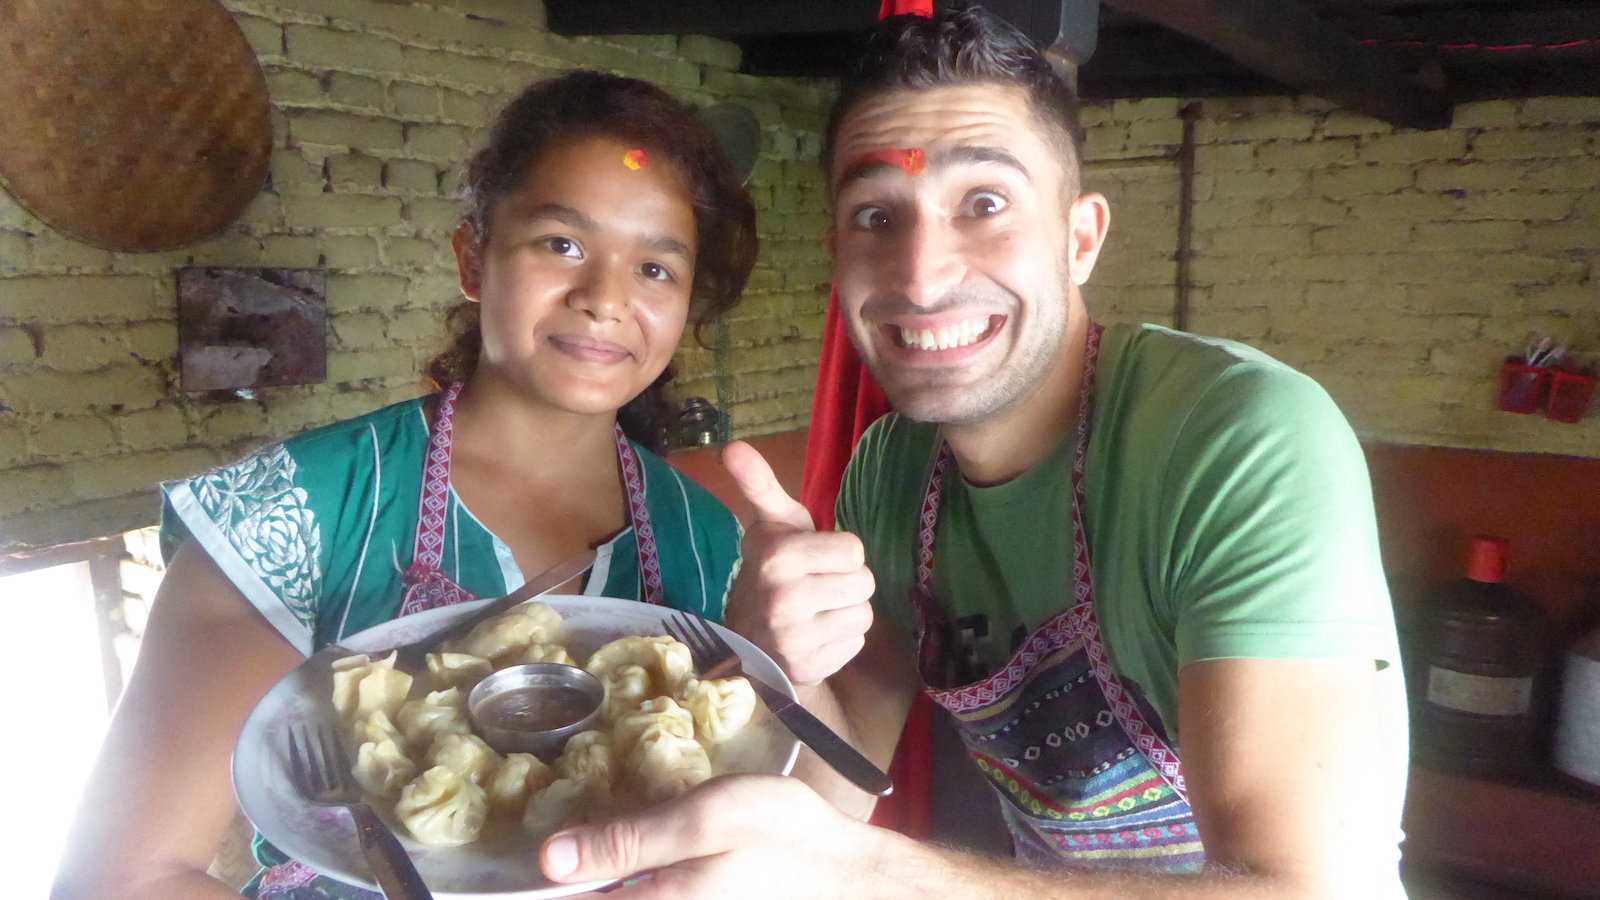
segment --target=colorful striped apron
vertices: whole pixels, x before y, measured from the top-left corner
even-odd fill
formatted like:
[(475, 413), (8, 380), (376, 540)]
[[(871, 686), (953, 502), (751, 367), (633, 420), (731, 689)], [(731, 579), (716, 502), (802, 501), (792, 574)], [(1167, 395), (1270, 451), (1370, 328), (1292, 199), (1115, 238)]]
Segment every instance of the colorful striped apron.
[(1003, 798), (1001, 805), (1018, 859), (1033, 865), (1074, 865), (1171, 872), (1198, 871), (1206, 859), (1188, 801), (1181, 761), (1150, 722), (1160, 720), (1142, 696), (1128, 688), (1114, 671), (1096, 618), (1088, 542), (1082, 511), (1085, 504), (1083, 479), (1101, 327), (1091, 323), (1086, 340), (1080, 412), (1071, 476), (1074, 535), (1073, 594), (1069, 607), (1025, 637), (1009, 660), (992, 675), (969, 683), (963, 674), (955, 627), (933, 593), (934, 544), (943, 484), (947, 476), (959, 477), (949, 445), (942, 443), (927, 486), (920, 519), (917, 585), (911, 596), (918, 620), (918, 653), (924, 688), (932, 700), (950, 713), (969, 755)]

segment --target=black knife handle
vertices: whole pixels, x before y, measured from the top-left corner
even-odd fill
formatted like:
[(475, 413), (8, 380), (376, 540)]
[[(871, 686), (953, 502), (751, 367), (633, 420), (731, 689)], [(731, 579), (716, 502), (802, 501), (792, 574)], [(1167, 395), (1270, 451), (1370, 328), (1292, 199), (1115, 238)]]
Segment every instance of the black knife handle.
[(800, 740), (841, 775), (865, 792), (878, 796), (887, 796), (893, 791), (893, 783), (889, 777), (841, 736), (799, 704), (781, 692), (758, 679), (746, 674), (745, 676), (761, 699), (781, 722)]
[(355, 822), (359, 840), (375, 879), (387, 900), (432, 900), (432, 896), (405, 850), (393, 833), (367, 804), (353, 804), (349, 808)]

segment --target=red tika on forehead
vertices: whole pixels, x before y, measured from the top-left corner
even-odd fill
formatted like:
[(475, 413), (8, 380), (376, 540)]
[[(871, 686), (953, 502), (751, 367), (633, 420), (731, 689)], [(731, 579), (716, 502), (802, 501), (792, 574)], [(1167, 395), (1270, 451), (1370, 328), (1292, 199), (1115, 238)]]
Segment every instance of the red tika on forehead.
[(648, 160), (645, 150), (638, 148), (634, 148), (625, 152), (622, 160), (625, 167), (631, 170), (637, 171), (642, 169), (648, 164)]
[(909, 176), (917, 176), (925, 169), (927, 161), (925, 152), (919, 148), (892, 148), (864, 154), (858, 163), (882, 162), (902, 168)]

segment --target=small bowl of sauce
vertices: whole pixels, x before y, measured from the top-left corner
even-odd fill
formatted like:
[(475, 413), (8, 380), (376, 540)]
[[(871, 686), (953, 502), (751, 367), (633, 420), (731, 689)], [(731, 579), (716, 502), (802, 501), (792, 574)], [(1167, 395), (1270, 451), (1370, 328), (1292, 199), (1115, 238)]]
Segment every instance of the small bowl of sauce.
[(531, 752), (547, 761), (558, 755), (571, 736), (596, 727), (604, 698), (604, 687), (596, 677), (578, 667), (557, 663), (529, 663), (501, 669), (479, 682), (469, 694), (467, 706), (470, 718), (485, 741), (498, 752)]

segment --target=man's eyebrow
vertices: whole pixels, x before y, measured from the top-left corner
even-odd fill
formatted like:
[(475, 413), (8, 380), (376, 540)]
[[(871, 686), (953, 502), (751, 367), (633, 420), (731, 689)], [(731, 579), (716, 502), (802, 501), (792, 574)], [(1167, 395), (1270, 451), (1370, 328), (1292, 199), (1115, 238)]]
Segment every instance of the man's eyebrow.
[[(928, 157), (928, 165), (938, 167), (967, 163), (994, 163), (1014, 169), (1026, 179), (1031, 180), (1031, 175), (1023, 164), (1009, 151), (998, 147), (970, 145), (958, 145), (937, 150)], [(882, 174), (887, 171), (904, 171), (904, 167), (885, 160), (880, 152), (865, 154), (842, 174), (835, 189), (836, 193), (842, 191), (855, 181)]]
[(994, 163), (1014, 169), (1026, 179), (1031, 180), (1031, 175), (1023, 164), (1010, 152), (1004, 148), (984, 146), (958, 145), (935, 151), (929, 158), (930, 165), (941, 166), (964, 163)]

